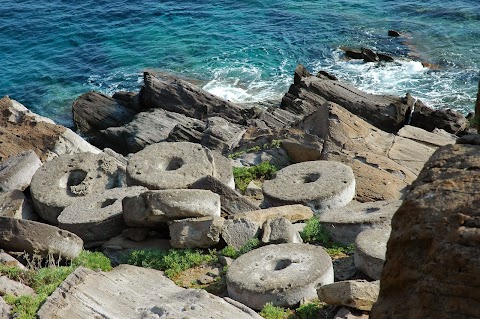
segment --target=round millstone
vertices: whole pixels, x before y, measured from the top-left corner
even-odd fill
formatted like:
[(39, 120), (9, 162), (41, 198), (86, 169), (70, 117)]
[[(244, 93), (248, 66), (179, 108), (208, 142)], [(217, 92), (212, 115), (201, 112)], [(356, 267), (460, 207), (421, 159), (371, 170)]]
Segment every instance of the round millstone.
[(261, 310), (266, 303), (271, 303), (276, 306), (289, 307), (296, 305), (303, 300), (309, 300), (317, 298), (316, 287), (334, 282), (334, 275), (331, 257), (321, 247), (305, 244), (281, 244), (265, 246), (254, 250), (241, 256), (230, 265), (226, 276), (227, 288), (229, 297), (257, 310)]
[(135, 154), (129, 159), (127, 167), (127, 182), (130, 187), (136, 185), (158, 190), (169, 189), (182, 189), (187, 188), (196, 181), (207, 175), (215, 175), (214, 172), (213, 158), (211, 152), (198, 144), (186, 142), (163, 142), (148, 146), (141, 151)]
[(303, 204), (310, 207), (314, 212), (318, 213), (325, 210), (345, 206), (352, 200), (355, 195), (355, 178), (350, 167), (338, 162), (330, 161), (310, 161), (291, 165), (279, 171), (274, 179), (265, 181), (263, 185), (263, 190), (266, 201), (272, 206), (276, 206), (292, 204)]
[(371, 278), (376, 280), (380, 280), (381, 274), (385, 260), (388, 239), (389, 239), (391, 231), (391, 227), (386, 227), (384, 228), (368, 229), (360, 233), (357, 237), (355, 244), (354, 262), (357, 269)]

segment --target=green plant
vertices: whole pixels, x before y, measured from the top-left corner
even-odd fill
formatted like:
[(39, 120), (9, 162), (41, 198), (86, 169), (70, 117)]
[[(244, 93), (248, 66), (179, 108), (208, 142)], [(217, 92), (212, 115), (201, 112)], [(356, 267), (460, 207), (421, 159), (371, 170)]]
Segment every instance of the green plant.
[(11, 314), (14, 314), (13, 318), (20, 319), (31, 319), (36, 318), (36, 313), (40, 307), (43, 302), (48, 296), (43, 294), (39, 294), (35, 296), (24, 295), (16, 297), (12, 295), (7, 295), (3, 297), (6, 303), (12, 306)]
[(355, 244), (346, 245), (348, 246), (337, 244), (338, 243), (334, 243), (330, 245), (329, 245), (325, 248), (327, 253), (332, 257), (340, 255), (349, 255), (353, 254), (355, 248)]
[(249, 167), (233, 167), (233, 173), (236, 187), (242, 191), (245, 191), (249, 183), (253, 180), (257, 180), (261, 181), (272, 178), (277, 171), (278, 171), (277, 167), (273, 165), (268, 162), (263, 162), (257, 165)]
[(272, 303), (267, 303), (263, 308), (259, 314), (264, 318), (267, 319), (287, 319), (292, 315), (292, 311), (289, 309), (287, 309), (275, 306), (274, 307)]
[(172, 279), (181, 272), (187, 269), (206, 263), (212, 262), (217, 260), (217, 257), (214, 251), (210, 251), (206, 254), (199, 250), (187, 249), (183, 249), (177, 250), (171, 249), (167, 251), (155, 249), (150, 249), (144, 250), (133, 251), (128, 258), (127, 263), (138, 266), (156, 269), (164, 271), (166, 276)]
[(298, 307), (295, 311), (295, 317), (299, 319), (315, 319), (320, 318), (319, 314), (321, 310), (322, 310), (324, 306), (319, 304), (318, 300), (317, 302), (312, 302), (304, 304)]
[(256, 248), (260, 245), (260, 240), (257, 238), (253, 238), (249, 240), (248, 240), (246, 244), (239, 249), (237, 250), (231, 246), (227, 246), (220, 251), (219, 253), (224, 256), (236, 259), (237, 258), (241, 255), (246, 253)]
[(321, 223), (317, 216), (314, 216), (308, 220), (303, 230), (300, 234), (304, 242), (315, 244), (316, 243), (322, 244), (324, 245), (330, 243), (331, 237), (329, 233)]
[(110, 271), (112, 268), (111, 264), (110, 259), (100, 252), (92, 252), (84, 250), (77, 258), (72, 261), (72, 266), (76, 268), (80, 266), (86, 267), (94, 270), (99, 269), (103, 271)]

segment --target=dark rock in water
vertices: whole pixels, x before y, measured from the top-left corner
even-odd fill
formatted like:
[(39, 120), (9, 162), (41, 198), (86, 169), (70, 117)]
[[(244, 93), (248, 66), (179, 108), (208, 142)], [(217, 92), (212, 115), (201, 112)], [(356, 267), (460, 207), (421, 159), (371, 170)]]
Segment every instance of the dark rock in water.
[(377, 62), (379, 61), (379, 57), (378, 56), (375, 52), (370, 49), (366, 48), (361, 48), (361, 52), (363, 56), (363, 60), (366, 62)]
[(352, 59), (364, 59), (364, 56), (362, 52), (358, 50), (346, 50), (345, 52), (346, 56)]
[(480, 149), (478, 145), (464, 144), (457, 144), (443, 147), (437, 150), (426, 164), (401, 206), (392, 219), (392, 231), (387, 247), (386, 262), (382, 272), (380, 295), (370, 314), (370, 319), (399, 318), (480, 318), (480, 269), (477, 264), (480, 257), (480, 240), (479, 223), (480, 217), (478, 195), (480, 188)]
[(246, 122), (249, 117), (249, 111), (237, 105), (219, 98), (181, 79), (176, 79), (168, 81), (159, 79), (146, 71), (144, 74), (144, 85), (141, 90), (140, 95), (140, 99), (142, 107), (147, 108), (160, 108), (168, 111), (182, 114), (186, 116), (202, 120), (214, 116), (220, 116), (233, 123), (241, 124)]
[(311, 76), (310, 72), (301, 64), (299, 64), (296, 68), (294, 74), (294, 84), (298, 84), (301, 80), (302, 78)]
[(388, 32), (388, 36), (393, 37), (397, 37), (401, 36), (401, 33), (399, 31), (393, 30), (389, 30)]
[(377, 55), (380, 61), (389, 62), (394, 62), (394, 58), (388, 55), (380, 53), (377, 53)]
[(137, 112), (120, 104), (114, 99), (103, 94), (91, 91), (82, 95), (74, 101), (72, 109), (73, 113), (73, 119), (77, 128), (83, 133), (89, 136), (98, 136), (100, 130), (106, 129), (109, 127), (113, 127), (120, 126), (131, 121)]
[(479, 80), (477, 95), (475, 107), (475, 125), (478, 133), (480, 133), (480, 82)]
[(138, 93), (133, 92), (119, 91), (120, 92), (115, 92), (112, 97), (114, 99), (120, 104), (124, 106), (137, 112), (141, 112), (141, 107), (139, 103), (139, 100)]
[(322, 70), (317, 73), (316, 77), (320, 78), (333, 80), (336, 81), (339, 79), (334, 75), (325, 71)]

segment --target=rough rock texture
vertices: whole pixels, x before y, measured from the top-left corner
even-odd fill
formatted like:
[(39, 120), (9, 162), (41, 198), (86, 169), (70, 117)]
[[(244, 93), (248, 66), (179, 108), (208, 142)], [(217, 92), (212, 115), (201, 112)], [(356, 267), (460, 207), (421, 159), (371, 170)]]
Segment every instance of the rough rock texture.
[(351, 168), (341, 163), (332, 161), (310, 161), (291, 165), (277, 172), (275, 178), (270, 180), (266, 180), (263, 184), (263, 189), (265, 201), (271, 206), (275, 206), (293, 204), (303, 204), (309, 207), (316, 213), (329, 209), (345, 206), (352, 200), (355, 194), (355, 178)]
[(386, 247), (391, 231), (391, 227), (384, 227), (382, 228), (368, 229), (360, 233), (357, 237), (355, 243), (354, 263), (356, 268), (363, 273), (373, 279), (380, 280), (383, 267), (385, 262), (385, 258), (387, 247)]
[(26, 267), (16, 259), (10, 255), (4, 252), (0, 252), (0, 264), (7, 265), (5, 266), (20, 268), (18, 269), (26, 270)]
[(479, 216), (477, 195), (480, 183), (480, 136), (472, 136), (460, 142), (469, 144), (448, 145), (437, 150), (427, 163), (401, 206), (392, 219), (392, 232), (387, 247), (386, 262), (382, 273), (380, 296), (371, 313), (371, 319), (398, 318), (480, 318), (479, 270), (478, 261), (480, 257)]
[(123, 214), (126, 224), (131, 227), (145, 227), (154, 228), (165, 222), (181, 219), (200, 217), (209, 217), (220, 216), (220, 196), (208, 190), (182, 189), (172, 189), (168, 190), (147, 191), (135, 196), (128, 196), (123, 199)]
[(274, 219), (270, 219), (266, 221), (263, 227), (263, 233), (261, 241), (264, 243), (276, 244), (287, 243), (304, 243), (300, 235), (296, 230), (288, 219), (284, 218), (276, 218)]
[(352, 280), (348, 281), (337, 282), (319, 287), (317, 290), (319, 300), (328, 304), (335, 305), (341, 305), (363, 310), (370, 310), (372, 306), (377, 300), (380, 287), (380, 281), (370, 282), (362, 280), (356, 281)]
[(25, 106), (5, 96), (0, 99), (0, 111), (2, 115), (0, 118), (0, 141), (2, 146), (0, 149), (0, 161), (28, 150), (33, 150), (43, 162), (61, 154), (71, 154), (88, 151), (97, 153), (101, 152), (97, 148), (91, 145), (69, 129), (62, 126), (57, 125), (49, 119), (37, 115), (28, 110)]
[(259, 207), (246, 199), (239, 193), (221, 181), (216, 178), (212, 176), (205, 176), (194, 183), (189, 187), (192, 189), (202, 189), (209, 190), (216, 194), (220, 195), (221, 207), (222, 215), (226, 216), (233, 215), (259, 209)]
[(322, 285), (332, 283), (334, 278), (331, 257), (320, 247), (303, 244), (282, 244), (278, 245), (268, 245), (251, 251), (237, 258), (229, 267), (226, 278), (229, 297), (238, 301), (254, 309), (259, 310), (270, 301), (274, 306), (289, 307), (296, 305), (301, 301), (311, 300), (317, 298), (316, 287)]
[(22, 192), (18, 190), (14, 190), (4, 193), (0, 193), (0, 216), (15, 218), (20, 219), (33, 220), (37, 220), (38, 216), (36, 213), (30, 200), (28, 200)]
[(127, 318), (203, 318), (222, 319), (227, 318), (248, 319), (261, 319), (261, 317), (246, 307), (239, 308), (226, 300), (210, 294), (203, 290), (185, 289), (177, 286), (159, 271), (155, 270), (126, 265), (122, 265), (109, 272), (97, 272), (81, 267), (74, 271), (55, 291), (46, 301), (38, 312), (38, 318), (43, 319), (66, 318), (73, 319), (96, 318), (120, 319)]
[(124, 188), (116, 188), (96, 193), (90, 194), (77, 200), (62, 211), (58, 217), (58, 227), (69, 231), (78, 235), (86, 243), (107, 240), (121, 233), (127, 227), (124, 221), (122, 206), (122, 201), (125, 196), (136, 196), (147, 190), (145, 187), (126, 187)]
[(456, 140), (456, 136), (449, 133), (443, 130), (443, 132), (438, 130), (431, 132), (424, 130), (414, 126), (406, 125), (398, 131), (398, 136), (404, 137), (424, 144), (428, 146), (432, 146), (437, 147), (444, 146), (450, 144), (455, 144)]
[(352, 201), (350, 204), (344, 207), (326, 211), (319, 215), (319, 219), (323, 226), (328, 230), (334, 241), (346, 245), (354, 243), (358, 234), (365, 230), (390, 225), (391, 219), (394, 214), (400, 206), (402, 202), (400, 199), (395, 201), (383, 201), (360, 203)]
[(115, 159), (105, 154), (80, 153), (75, 155), (66, 155), (60, 156), (44, 164), (33, 176), (30, 189), (35, 209), (41, 217), (51, 223), (56, 224), (58, 216), (64, 208), (75, 202), (79, 198), (94, 193), (121, 186), (123, 185), (124, 174)]
[(65, 230), (62, 230), (54, 226), (49, 225), (32, 221), (21, 220), (5, 217), (0, 217), (0, 247), (6, 250), (13, 251), (24, 251), (30, 254), (36, 253), (42, 256), (46, 256), (50, 254), (57, 258), (60, 256), (65, 259), (74, 259), (79, 255), (83, 247), (83, 241), (76, 235)]
[(245, 122), (247, 118), (247, 111), (232, 103), (221, 99), (181, 79), (166, 80), (157, 78), (149, 72), (144, 72), (144, 85), (141, 90), (140, 95), (140, 99), (144, 108), (161, 108), (165, 110), (182, 114), (191, 117), (202, 120), (208, 117), (219, 116), (226, 119), (231, 122), (241, 124)]
[(234, 218), (245, 218), (250, 220), (256, 223), (261, 226), (265, 223), (267, 219), (272, 218), (286, 218), (293, 223), (310, 219), (313, 215), (313, 211), (309, 207), (298, 204), (293, 205), (289, 205), (273, 207), (265, 209), (249, 211), (245, 213), (241, 213), (234, 216)]
[(29, 150), (10, 157), (6, 160), (0, 163), (0, 191), (4, 192), (17, 189), (23, 191), (29, 186), (32, 178), (37, 169), (43, 164), (33, 150)]
[(0, 276), (0, 296), (11, 295), (15, 296), (28, 295), (32, 296), (35, 295), (35, 291), (32, 288), (14, 280), (9, 279), (7, 276)]
[(205, 217), (203, 218), (193, 218), (180, 220), (169, 222), (170, 238), (171, 236), (170, 244), (175, 248), (207, 248), (215, 245), (219, 242), (222, 229), (224, 223), (224, 219), (219, 217)]
[(0, 318), (5, 319), (10, 319), (11, 317), (9, 314), (12, 308), (11, 306), (6, 303), (2, 297), (0, 297)]
[(337, 313), (333, 319), (369, 319), (369, 318), (368, 314), (364, 313), (361, 311), (353, 309), (342, 307)]
[(257, 237), (259, 233), (259, 225), (245, 218), (238, 218), (226, 220), (223, 226), (222, 233), (222, 237), (228, 245), (238, 250), (241, 248), (250, 240)]

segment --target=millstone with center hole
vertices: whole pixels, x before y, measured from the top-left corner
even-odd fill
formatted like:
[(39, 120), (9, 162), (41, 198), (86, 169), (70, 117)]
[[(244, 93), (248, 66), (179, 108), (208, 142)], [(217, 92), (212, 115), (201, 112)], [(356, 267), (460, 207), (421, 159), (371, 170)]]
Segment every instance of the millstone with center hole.
[(303, 204), (310, 207), (316, 213), (329, 209), (346, 206), (355, 196), (355, 178), (351, 168), (339, 162), (329, 161), (310, 161), (291, 165), (279, 171), (274, 179), (265, 181), (263, 185), (263, 190), (266, 201), (272, 206), (277, 206), (293, 204)]
[(298, 305), (301, 301), (315, 299), (317, 296), (316, 291), (317, 287), (326, 284), (332, 283), (334, 279), (332, 260), (322, 247), (305, 244), (282, 244), (278, 245), (268, 245), (252, 251), (241, 256), (230, 265), (226, 276), (227, 288), (229, 297), (257, 310), (261, 310), (266, 303), (271, 303), (276, 306), (287, 307)]

